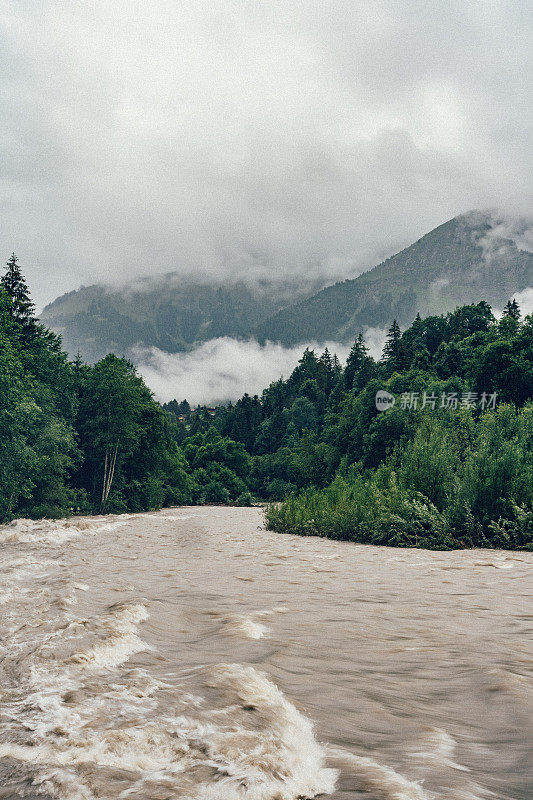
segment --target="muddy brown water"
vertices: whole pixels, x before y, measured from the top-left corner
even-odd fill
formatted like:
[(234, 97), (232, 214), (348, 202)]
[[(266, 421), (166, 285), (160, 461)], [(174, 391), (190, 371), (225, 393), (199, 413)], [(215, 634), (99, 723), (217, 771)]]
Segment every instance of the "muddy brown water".
[(262, 529), (261, 510), (207, 507), (164, 510), (158, 513), (52, 522), (19, 521), (0, 530), (0, 798), (59, 798), (63, 800), (293, 800), (321, 795), (339, 800), (467, 800), (532, 798), (532, 553), (491, 551), (434, 552), (385, 548), (275, 534)]

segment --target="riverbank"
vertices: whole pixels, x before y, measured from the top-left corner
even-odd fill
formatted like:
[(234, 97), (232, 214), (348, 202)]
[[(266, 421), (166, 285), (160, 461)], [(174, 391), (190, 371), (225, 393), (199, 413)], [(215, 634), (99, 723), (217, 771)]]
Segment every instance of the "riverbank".
[(426, 496), (415, 490), (409, 490), (402, 486), (395, 471), (384, 467), (372, 475), (354, 473), (348, 477), (338, 476), (331, 485), (323, 489), (307, 489), (267, 508), (266, 526), (273, 531), (304, 536), (312, 536), (377, 545), (435, 550), (447, 550), (481, 548), (533, 551), (533, 511), (527, 506), (508, 501), (505, 517), (474, 516), (468, 504), (450, 496), (439, 510)]

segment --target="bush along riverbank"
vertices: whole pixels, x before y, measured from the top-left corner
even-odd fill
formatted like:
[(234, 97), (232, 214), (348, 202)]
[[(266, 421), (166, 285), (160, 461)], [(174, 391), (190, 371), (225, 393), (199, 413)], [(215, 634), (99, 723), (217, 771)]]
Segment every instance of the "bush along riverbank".
[(310, 488), (268, 508), (266, 518), (268, 528), (279, 532), (322, 536), (359, 542), (403, 547), (412, 546), (434, 549), (449, 549), (467, 547), (486, 547), (533, 550), (532, 478), (533, 474), (533, 404), (519, 410), (503, 404), (495, 412), (486, 412), (477, 423), (470, 412), (458, 412), (440, 418), (428, 415), (422, 418), (412, 439), (403, 447), (394, 449), (382, 465), (374, 469), (351, 468), (336, 477), (330, 486), (322, 489)]
[(221, 415), (220, 427), (245, 442), (254, 455), (252, 489), (273, 501), (266, 514), (266, 525), (275, 531), (389, 545), (435, 548), (486, 547), (533, 549), (533, 317), (522, 319), (517, 304), (510, 300), (500, 321), (485, 302), (463, 307), (448, 315), (416, 320), (402, 335), (397, 325), (391, 325), (381, 361), (376, 363), (369, 355), (361, 336), (355, 343), (344, 369), (326, 352), (319, 358), (307, 350), (290, 379), (272, 384), (262, 395), (259, 410), (248, 396)]

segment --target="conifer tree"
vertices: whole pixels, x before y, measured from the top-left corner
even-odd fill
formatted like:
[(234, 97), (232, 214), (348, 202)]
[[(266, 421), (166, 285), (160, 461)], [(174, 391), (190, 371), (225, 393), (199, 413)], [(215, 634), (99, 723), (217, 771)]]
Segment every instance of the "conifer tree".
[(331, 372), (332, 368), (332, 358), (328, 348), (326, 347), (324, 351), (319, 360), (324, 366), (327, 372)]
[(345, 390), (350, 391), (352, 388), (355, 375), (361, 368), (368, 355), (368, 348), (366, 347), (362, 333), (359, 333), (358, 337), (352, 347), (347, 359), (344, 375)]
[(32, 301), (24, 278), (21, 272), (16, 255), (14, 252), (7, 263), (5, 274), (0, 279), (0, 285), (7, 293), (11, 297), (12, 303), (12, 314), (15, 320), (24, 328), (28, 328), (32, 326), (36, 320), (34, 316), (35, 307)]
[(319, 359), (319, 366), (320, 370), (319, 377), (319, 384), (328, 397), (334, 383), (334, 375), (333, 360), (327, 346), (324, 352)]
[(400, 346), (401, 332), (398, 324), (395, 318), (388, 332), (386, 342), (383, 351), (383, 361), (388, 364), (396, 365), (400, 351)]
[(504, 309), (503, 314), (504, 317), (509, 317), (519, 322), (521, 314), (519, 306), (515, 298), (508, 301)]
[(408, 368), (411, 361), (410, 354), (402, 337), (401, 331), (396, 320), (394, 320), (388, 332), (386, 342), (383, 350), (382, 361), (386, 367), (386, 371), (390, 376), (395, 370), (399, 372)]

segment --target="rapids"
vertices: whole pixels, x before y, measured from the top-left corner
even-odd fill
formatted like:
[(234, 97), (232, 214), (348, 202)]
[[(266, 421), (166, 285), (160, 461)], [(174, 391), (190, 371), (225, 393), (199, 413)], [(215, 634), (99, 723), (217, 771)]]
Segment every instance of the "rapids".
[(159, 513), (34, 522), (22, 519), (0, 529), (0, 798), (79, 800), (288, 800), (326, 796), (336, 800), (525, 800), (532, 797), (532, 553), (491, 551), (434, 552), (385, 548), (274, 534), (263, 529), (260, 509), (205, 507), (166, 510)]

